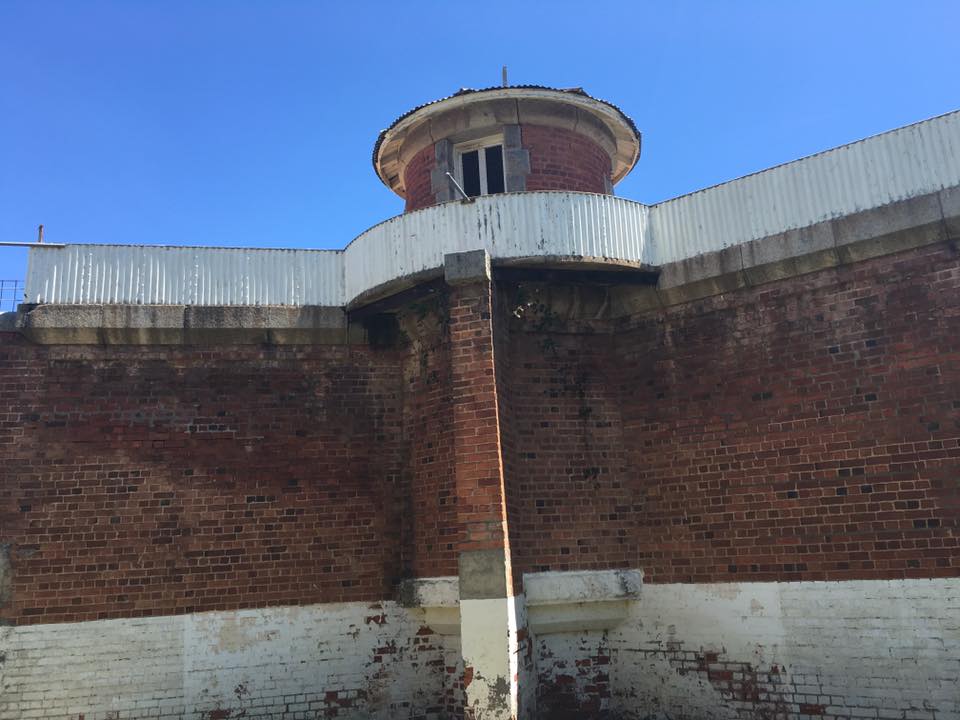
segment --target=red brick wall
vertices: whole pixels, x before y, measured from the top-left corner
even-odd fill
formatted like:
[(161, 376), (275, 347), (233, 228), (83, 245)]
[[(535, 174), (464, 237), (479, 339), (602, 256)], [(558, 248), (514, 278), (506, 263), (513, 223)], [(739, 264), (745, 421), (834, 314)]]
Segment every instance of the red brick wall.
[(504, 480), (504, 503), (507, 520), (507, 538), (511, 551), (511, 572), (512, 582), (518, 593), (522, 587), (523, 564), (516, 561), (523, 548), (524, 538), (519, 534), (524, 522), (520, 511), (523, 507), (521, 490), (523, 482), (518, 474), (515, 459), (519, 457), (518, 450), (519, 440), (515, 420), (523, 414), (514, 401), (514, 378), (516, 374), (512, 365), (515, 355), (511, 350), (512, 336), (503, 320), (512, 316), (513, 309), (509, 304), (509, 298), (502, 292), (495, 291), (493, 296), (494, 328), (494, 349), (496, 368), (496, 387), (498, 399), (498, 417), (501, 440), (501, 452)]
[(20, 623), (72, 621), (304, 603), (383, 599), (393, 595), (393, 580), (399, 575), (399, 486), (404, 452), (401, 435), (401, 373), (397, 357), (360, 347), (212, 348), (202, 350), (162, 347), (47, 347), (30, 345), (15, 335), (4, 335), (0, 344), (0, 451), (3, 461), (0, 488), (0, 543), (11, 543), (12, 601), (0, 609), (0, 617)]
[(515, 584), (523, 572), (639, 566), (635, 529), (643, 524), (640, 504), (631, 495), (621, 423), (618, 391), (620, 378), (612, 336), (514, 331), (510, 332), (509, 348), (498, 356), (507, 396), (507, 416), (503, 423), (508, 507)]
[(436, 204), (435, 194), (432, 189), (431, 173), (436, 164), (434, 144), (431, 144), (419, 151), (409, 162), (404, 172), (405, 198), (405, 212), (416, 210)]
[(608, 193), (607, 184), (611, 177), (611, 161), (609, 155), (598, 145), (583, 135), (566, 129), (529, 125), (524, 125), (521, 129), (523, 147), (529, 151), (530, 172), (526, 180), (526, 189), (530, 191), (557, 190), (601, 193)]
[(404, 544), (404, 573), (413, 577), (456, 576), (458, 569), (458, 546), (460, 534), (456, 516), (456, 494), (453, 465), (454, 456), (453, 417), (450, 339), (446, 319), (449, 314), (447, 293), (440, 292), (425, 301), (415, 303), (401, 314), (404, 331), (411, 342), (404, 364), (403, 392), (404, 402), (404, 425), (409, 441), (410, 452), (406, 475), (410, 481), (402, 522), (408, 539)]
[(960, 575), (960, 484), (960, 313), (960, 262), (951, 248), (940, 245), (708, 299), (631, 319), (607, 338), (594, 334), (511, 330), (509, 357), (513, 439), (505, 442), (508, 486), (517, 487), (514, 563), (526, 571), (631, 566), (644, 568), (648, 582), (687, 582), (928, 577)]
[[(611, 161), (609, 156), (600, 146), (581, 134), (565, 129), (531, 125), (525, 125), (521, 127), (522, 145), (529, 151), (530, 172), (526, 180), (526, 190), (531, 191), (554, 190), (606, 193), (611, 176)], [(404, 178), (406, 190), (406, 212), (434, 205), (436, 201), (431, 185), (431, 172), (435, 166), (435, 146), (430, 145), (416, 154), (406, 167)]]
[[(949, 246), (939, 245), (684, 305), (587, 330), (557, 319), (520, 322), (506, 303), (498, 308), (491, 338), (489, 294), (470, 285), (431, 307), (408, 309), (403, 350), (335, 347), (37, 347), (10, 333), (0, 341), (0, 537), (12, 564), (12, 597), (0, 617), (24, 624), (302, 603), (384, 599), (401, 575), (456, 575), (457, 550), (502, 544), (497, 427), (499, 417), (514, 572), (641, 566), (650, 582), (928, 577), (960, 575), (960, 485), (960, 262)], [(496, 345), (499, 402), (492, 392), (492, 346)]]
[(452, 388), (455, 400), (453, 422), (455, 442), (455, 470), (458, 510), (458, 523), (463, 534), (460, 550), (467, 551), (501, 548), (509, 544), (503, 523), (505, 516), (503, 477), (494, 358), (491, 287), (489, 282), (479, 282), (452, 288), (450, 302), (450, 329), (452, 356)]

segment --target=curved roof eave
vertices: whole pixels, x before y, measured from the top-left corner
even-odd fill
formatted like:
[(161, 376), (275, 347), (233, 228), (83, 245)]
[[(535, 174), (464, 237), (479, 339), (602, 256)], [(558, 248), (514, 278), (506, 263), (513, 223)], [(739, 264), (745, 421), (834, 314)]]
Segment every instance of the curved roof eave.
[(389, 183), (380, 172), (378, 164), (381, 149), (389, 134), (406, 120), (420, 111), (463, 96), (497, 92), (523, 90), (544, 91), (576, 96), (604, 106), (615, 114), (636, 138), (637, 148), (633, 161), (623, 174), (627, 174), (635, 164), (640, 155), (641, 134), (635, 123), (622, 109), (610, 102), (591, 96), (581, 88), (555, 88), (539, 85), (511, 85), (506, 87), (498, 86), (477, 89), (469, 88), (462, 88), (455, 93), (417, 106), (399, 116), (386, 128), (379, 133), (371, 158), (374, 170), (383, 183), (389, 187)]

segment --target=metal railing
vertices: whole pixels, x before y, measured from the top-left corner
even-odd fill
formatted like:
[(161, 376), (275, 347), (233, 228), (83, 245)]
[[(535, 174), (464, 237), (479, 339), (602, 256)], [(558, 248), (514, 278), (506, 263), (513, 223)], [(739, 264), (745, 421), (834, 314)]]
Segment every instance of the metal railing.
[(0, 279), (0, 312), (16, 311), (18, 305), (22, 302), (24, 294), (24, 281), (20, 280), (6, 280)]

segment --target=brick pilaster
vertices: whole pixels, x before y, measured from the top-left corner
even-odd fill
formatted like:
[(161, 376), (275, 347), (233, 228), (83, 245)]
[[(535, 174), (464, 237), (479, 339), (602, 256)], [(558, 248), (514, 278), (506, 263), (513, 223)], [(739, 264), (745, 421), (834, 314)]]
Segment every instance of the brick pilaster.
[(517, 717), (518, 690), (517, 667), (517, 616), (511, 576), (494, 357), (490, 265), (485, 250), (448, 255), (445, 259), (445, 275), (450, 288), (449, 323), (452, 367), (455, 481), (461, 541), (459, 551), (461, 641), (464, 664), (465, 717), (510, 718)]

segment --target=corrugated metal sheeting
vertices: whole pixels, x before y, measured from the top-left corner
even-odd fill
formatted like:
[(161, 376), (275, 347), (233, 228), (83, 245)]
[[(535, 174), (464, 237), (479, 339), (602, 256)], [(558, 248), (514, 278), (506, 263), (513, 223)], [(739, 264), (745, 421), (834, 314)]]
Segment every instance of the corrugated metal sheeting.
[(482, 197), (471, 203), (451, 202), (439, 208), (430, 208), (396, 217), (373, 228), (357, 238), (345, 251), (346, 296), (351, 299), (396, 278), (442, 266), (444, 254), (485, 248), (495, 260), (544, 256), (573, 256), (639, 261), (643, 253), (647, 208), (641, 204), (615, 197), (589, 194), (552, 192), (548, 193), (519, 193)]
[(25, 302), (76, 304), (304, 305), (343, 305), (360, 295), (396, 278), (441, 267), (444, 253), (486, 248), (494, 259), (548, 256), (600, 258), (659, 265), (960, 184), (960, 112), (955, 112), (649, 207), (616, 197), (576, 193), (516, 193), (479, 198), (473, 203), (454, 202), (393, 218), (364, 232), (343, 251), (281, 250), (85, 245), (31, 249)]
[(650, 214), (650, 263), (663, 264), (917, 196), (960, 184), (960, 112), (954, 112), (828, 151), (652, 206)]
[(210, 248), (102, 245), (69, 245), (62, 248), (31, 248), (25, 298), (28, 303), (86, 304), (259, 305), (341, 305), (343, 300), (342, 251)]
[(31, 248), (25, 302), (72, 304), (299, 305), (343, 305), (363, 293), (395, 279), (442, 266), (444, 253), (485, 248), (497, 259), (545, 256), (595, 257), (638, 261), (642, 255), (647, 208), (641, 204), (609, 196), (574, 193), (524, 193), (483, 197), (468, 205), (455, 202), (392, 218), (360, 235), (344, 251), (268, 250), (136, 246), (72, 245), (61, 248)]

